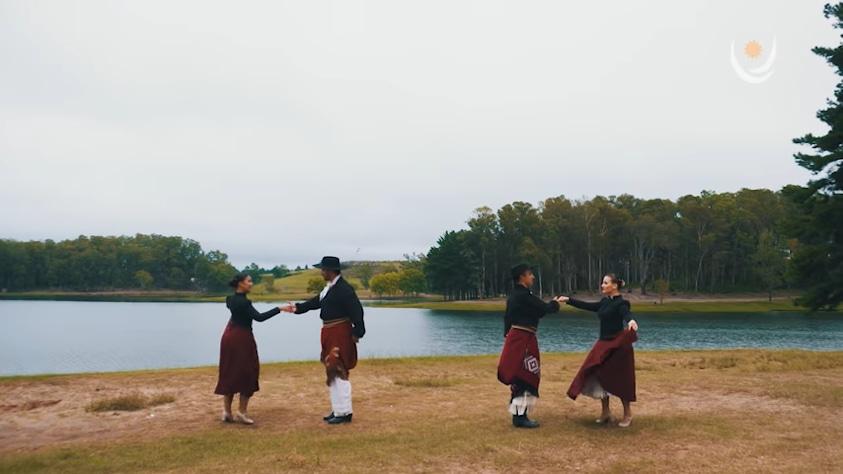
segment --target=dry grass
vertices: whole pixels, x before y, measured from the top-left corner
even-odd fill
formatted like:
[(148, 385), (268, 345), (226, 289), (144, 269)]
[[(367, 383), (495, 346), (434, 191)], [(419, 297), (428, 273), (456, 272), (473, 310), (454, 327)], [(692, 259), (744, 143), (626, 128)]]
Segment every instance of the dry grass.
[(85, 407), (86, 411), (91, 412), (133, 411), (141, 410), (142, 409), (175, 402), (175, 397), (171, 394), (159, 394), (148, 396), (135, 392), (131, 393), (97, 400), (92, 402)]
[[(317, 363), (264, 364), (260, 389), (249, 408), (257, 426), (223, 424), (218, 421), (220, 399), (212, 395), (215, 368), (1, 380), (7, 400), (62, 400), (59, 404), (7, 411), (0, 420), (0, 472), (287, 472), (506, 472), (526, 468), (538, 472), (841, 472), (843, 463), (843, 352), (761, 351), (637, 352), (639, 396), (632, 428), (601, 427), (592, 423), (600, 405), (591, 399), (569, 400), (563, 395), (584, 354), (546, 354), (543, 358), (542, 399), (534, 416), (543, 423), (539, 430), (523, 431), (512, 428), (506, 409), (508, 390), (495, 380), (496, 356), (362, 360), (353, 373), (355, 418), (351, 425), (325, 426), (320, 420), (328, 408), (324, 376)], [(132, 390), (142, 393), (176, 393), (175, 402), (131, 412), (85, 412), (91, 393), (98, 391), (109, 399)]]
[(394, 384), (406, 387), (426, 387), (433, 388), (450, 387), (459, 383), (459, 380), (448, 378), (420, 377), (415, 377), (411, 378), (398, 378), (392, 381)]

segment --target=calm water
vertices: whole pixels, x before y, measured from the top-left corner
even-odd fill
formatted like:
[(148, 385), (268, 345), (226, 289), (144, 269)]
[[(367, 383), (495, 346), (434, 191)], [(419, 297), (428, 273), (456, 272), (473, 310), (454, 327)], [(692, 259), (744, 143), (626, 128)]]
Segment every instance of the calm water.
[[(0, 375), (105, 371), (208, 365), (217, 364), (220, 336), (229, 315), (223, 303), (131, 303), (40, 301), (0, 301)], [(843, 315), (807, 315), (795, 313), (747, 314), (635, 314), (640, 326), (637, 350), (758, 347), (763, 348), (798, 348), (816, 350), (843, 350)], [(498, 352), (502, 344), (502, 317), (500, 313), (453, 312), (415, 309), (366, 308), (367, 335), (359, 346), (361, 357), (424, 355), (481, 354)], [(255, 323), (255, 333), (262, 361), (317, 360), (319, 351), (318, 337), (320, 325), (317, 312), (302, 315), (281, 314), (264, 323)], [(538, 337), (543, 351), (586, 351), (597, 335), (597, 320), (593, 314), (567, 308), (563, 314), (545, 317)], [(258, 310), (270, 309), (271, 304), (257, 303)]]

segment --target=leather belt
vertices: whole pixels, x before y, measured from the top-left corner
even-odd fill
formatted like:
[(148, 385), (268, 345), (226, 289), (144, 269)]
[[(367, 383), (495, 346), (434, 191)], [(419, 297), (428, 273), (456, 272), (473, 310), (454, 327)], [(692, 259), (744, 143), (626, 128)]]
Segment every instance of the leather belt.
[(332, 327), (348, 322), (350, 323), (350, 319), (348, 318), (341, 318), (337, 319), (327, 320), (323, 321), (323, 328), (327, 328)]
[(518, 329), (536, 334), (538, 328), (534, 327), (517, 325), (513, 324), (510, 328)]

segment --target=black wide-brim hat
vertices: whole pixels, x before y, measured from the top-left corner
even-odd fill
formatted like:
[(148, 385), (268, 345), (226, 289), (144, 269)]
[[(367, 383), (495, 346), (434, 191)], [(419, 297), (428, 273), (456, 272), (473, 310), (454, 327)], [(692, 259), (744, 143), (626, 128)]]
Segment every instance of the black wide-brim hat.
[(321, 261), (322, 262), (312, 265), (316, 268), (331, 270), (339, 271), (343, 268), (338, 257), (332, 256), (324, 256)]

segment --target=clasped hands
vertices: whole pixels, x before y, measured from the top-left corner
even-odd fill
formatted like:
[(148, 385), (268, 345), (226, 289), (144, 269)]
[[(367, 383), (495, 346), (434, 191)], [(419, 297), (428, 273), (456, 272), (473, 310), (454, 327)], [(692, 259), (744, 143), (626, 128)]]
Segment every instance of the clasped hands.
[[(289, 302), (284, 305), (278, 307), (278, 309), (282, 312), (295, 313), (297, 310), (297, 304), (292, 302)], [(359, 338), (356, 336), (352, 336), (352, 339), (355, 344), (359, 342)]]

